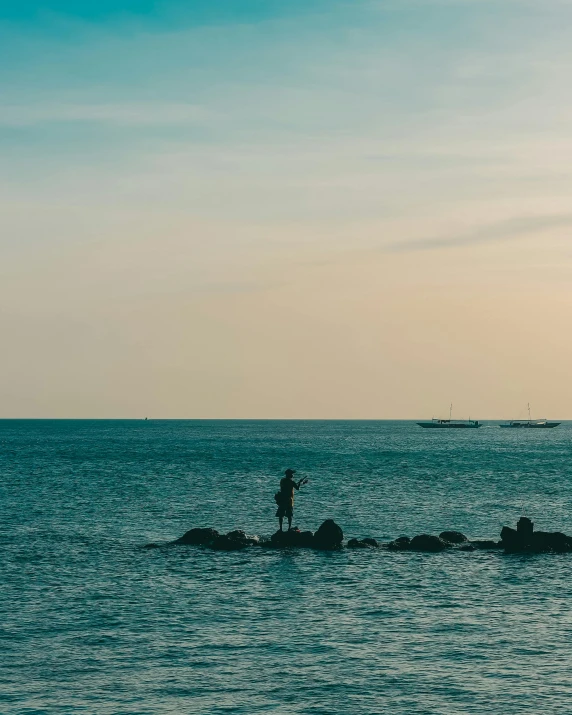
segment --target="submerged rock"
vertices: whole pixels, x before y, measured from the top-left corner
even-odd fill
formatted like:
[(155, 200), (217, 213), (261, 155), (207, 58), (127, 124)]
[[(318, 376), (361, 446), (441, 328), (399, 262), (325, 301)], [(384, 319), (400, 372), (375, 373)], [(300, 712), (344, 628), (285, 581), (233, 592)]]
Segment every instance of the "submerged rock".
[(226, 536), (228, 539), (236, 541), (244, 541), (246, 542), (254, 540), (257, 541), (258, 537), (249, 536), (242, 530), (234, 530), (227, 533)]
[(436, 553), (446, 549), (457, 548), (458, 550), (471, 551), (475, 548), (470, 543), (465, 535), (457, 531), (444, 531), (438, 536), (427, 534), (423, 534), (415, 536), (411, 539), (406, 536), (402, 536), (384, 546), (390, 550), (405, 551), (433, 552)]
[(400, 550), (398, 551), (408, 550), (411, 542), (410, 538), (406, 536), (402, 536), (390, 542), (385, 546), (390, 550)]
[(354, 538), (349, 540), (347, 544), (347, 548), (379, 548), (379, 543), (374, 538), (370, 538), (358, 539)]
[(406, 536), (402, 536), (386, 545), (389, 550), (404, 551), (439, 552), (447, 548), (451, 548), (452, 544), (443, 540), (437, 536), (426, 534), (422, 534), (413, 537), (412, 539)]
[(243, 530), (234, 530), (225, 535), (219, 536), (209, 545), (215, 550), (233, 551), (243, 549), (252, 546), (257, 545), (259, 541), (258, 537), (248, 536)]
[(437, 536), (425, 534), (414, 536), (409, 545), (409, 550), (428, 552), (439, 552), (451, 546), (450, 544), (444, 541)]
[(469, 543), (477, 550), (497, 549), (502, 548), (502, 543), (500, 540), (499, 542), (492, 540), (473, 540)]
[(341, 548), (344, 536), (343, 531), (340, 526), (336, 524), (334, 520), (330, 519), (324, 521), (314, 535), (314, 547), (323, 550), (333, 550)]
[(466, 536), (460, 532), (456, 531), (444, 531), (439, 534), (439, 538), (443, 541), (447, 542), (451, 544), (460, 544), (468, 542), (468, 540)]
[(182, 537), (181, 537), (172, 543), (176, 544), (205, 545), (211, 545), (220, 535), (217, 530), (210, 528), (193, 528), (185, 533)]
[(369, 537), (362, 539), (363, 543), (370, 547), (375, 548), (379, 548), (379, 543), (376, 539)]
[(248, 547), (249, 544), (243, 541), (230, 539), (227, 535), (222, 535), (215, 539), (210, 545), (213, 550), (222, 551), (231, 551), (240, 550)]

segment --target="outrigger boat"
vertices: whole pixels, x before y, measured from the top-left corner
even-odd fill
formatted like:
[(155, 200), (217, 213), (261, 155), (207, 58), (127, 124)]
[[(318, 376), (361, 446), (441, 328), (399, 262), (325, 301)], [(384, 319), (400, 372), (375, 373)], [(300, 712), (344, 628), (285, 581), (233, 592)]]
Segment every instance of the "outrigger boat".
[(499, 425), (503, 428), (514, 428), (537, 429), (543, 429), (554, 428), (560, 425), (560, 422), (550, 422), (545, 419), (540, 419), (532, 420), (530, 408), (530, 404), (528, 404), (528, 408), (529, 420), (515, 420)]
[(417, 422), (417, 425), (423, 428), (452, 429), (475, 429), (481, 427), (482, 423), (478, 421), (467, 419), (469, 420), (452, 420), (452, 405), (451, 403), (449, 419), (434, 418), (430, 421), (422, 422)]

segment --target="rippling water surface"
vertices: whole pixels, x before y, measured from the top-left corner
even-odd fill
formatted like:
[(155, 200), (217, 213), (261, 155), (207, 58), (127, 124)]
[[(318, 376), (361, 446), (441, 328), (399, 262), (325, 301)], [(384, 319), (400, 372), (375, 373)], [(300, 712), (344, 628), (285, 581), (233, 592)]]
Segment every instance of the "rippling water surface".
[(297, 498), (295, 524), (314, 530), (325, 518), (334, 517), (348, 536), (373, 536), (381, 540), (454, 527), (472, 537), (497, 538), (501, 527), (526, 512), (540, 528), (572, 532), (572, 424), (545, 431), (502, 430), (493, 426), (467, 431), (425, 431), (408, 422), (2, 421), (0, 429), (0, 713), (189, 714), (255, 713), (342, 715), (379, 714), (570, 713), (572, 650), (571, 584), (572, 555), (508, 556), (495, 552), (416, 554), (364, 551), (331, 553), (252, 550), (220, 554), (186, 546), (145, 551), (143, 544), (174, 539), (194, 525), (269, 534), (275, 529), (273, 494), (284, 468), (291, 466), (311, 481)]

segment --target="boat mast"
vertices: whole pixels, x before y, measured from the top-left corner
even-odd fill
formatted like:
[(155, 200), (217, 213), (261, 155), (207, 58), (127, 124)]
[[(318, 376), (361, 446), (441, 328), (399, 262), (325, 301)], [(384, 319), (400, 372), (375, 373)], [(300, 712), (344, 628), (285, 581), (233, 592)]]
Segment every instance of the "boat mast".
[(531, 416), (530, 403), (528, 403), (528, 408), (529, 422), (533, 421), (531, 420)]
[(452, 408), (453, 404), (451, 402), (450, 409), (450, 413), (449, 422), (451, 422), (452, 416)]

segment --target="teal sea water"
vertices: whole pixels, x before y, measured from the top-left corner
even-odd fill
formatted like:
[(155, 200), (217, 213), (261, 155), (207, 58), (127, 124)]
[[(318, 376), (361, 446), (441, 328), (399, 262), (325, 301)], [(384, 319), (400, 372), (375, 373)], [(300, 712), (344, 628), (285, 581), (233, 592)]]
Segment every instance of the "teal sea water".
[(0, 421), (0, 714), (194, 714), (359, 715), (569, 713), (572, 706), (572, 555), (505, 555), (495, 552), (421, 554), (347, 550), (337, 553), (252, 549), (224, 554), (188, 547), (145, 550), (143, 544), (174, 539), (195, 525), (268, 534), (276, 529), (273, 495), (284, 468), (293, 467), (311, 480), (296, 500), (295, 524), (314, 530), (325, 518), (334, 517), (349, 537), (373, 536), (381, 540), (453, 528), (476, 538), (497, 538), (503, 524), (513, 525), (523, 512), (541, 528), (572, 533), (572, 424), (545, 431), (502, 430), (492, 426), (466, 431), (423, 430), (408, 422)]

